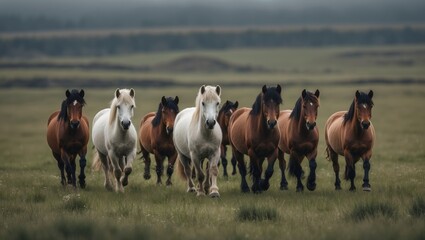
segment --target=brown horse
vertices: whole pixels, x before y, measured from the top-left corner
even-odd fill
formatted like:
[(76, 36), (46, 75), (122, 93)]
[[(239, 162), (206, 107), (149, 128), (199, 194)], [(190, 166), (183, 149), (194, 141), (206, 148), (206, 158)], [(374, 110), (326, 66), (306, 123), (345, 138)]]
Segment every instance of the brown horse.
[(141, 152), (145, 161), (145, 166), (144, 179), (150, 179), (150, 153), (154, 154), (156, 162), (157, 184), (162, 184), (161, 177), (163, 174), (163, 162), (166, 156), (169, 162), (167, 170), (167, 174), (168, 178), (166, 182), (167, 186), (172, 185), (171, 178), (177, 155), (173, 142), (172, 136), (175, 118), (179, 111), (178, 105), (179, 99), (177, 95), (174, 99), (163, 96), (159, 104), (157, 112), (152, 112), (145, 115), (141, 122), (139, 130), (139, 141), (141, 149)]
[(84, 90), (79, 91), (74, 89), (72, 91), (66, 90), (66, 99), (62, 102), (61, 109), (62, 110), (52, 113), (48, 120), (47, 139), (48, 144), (52, 151), (54, 157), (57, 161), (58, 166), (61, 173), (61, 184), (65, 186), (66, 182), (64, 171), (66, 168), (68, 184), (72, 184), (76, 188), (76, 179), (75, 175), (76, 167), (75, 160), (77, 153), (80, 157), (80, 168), (79, 183), (81, 188), (85, 188), (85, 175), (84, 170), (86, 163), (87, 144), (89, 140), (89, 126), (88, 119), (82, 115), (82, 109), (85, 104), (84, 95)]
[[(226, 160), (227, 146), (230, 144), (228, 134), (228, 127), (230, 118), (234, 112), (235, 112), (238, 107), (238, 100), (234, 103), (230, 101), (226, 101), (225, 103), (220, 110), (218, 116), (217, 120), (221, 128), (222, 132), (221, 154), (221, 160), (223, 167), (223, 175), (226, 179), (228, 177), (227, 168), (228, 161)], [(231, 160), (233, 167), (232, 175), (236, 175), (236, 160), (233, 156)]]
[(304, 187), (301, 181), (301, 177), (303, 173), (301, 163), (305, 156), (309, 161), (310, 173), (308, 177), (307, 188), (311, 191), (315, 190), (316, 186), (316, 176), (315, 171), (317, 166), (316, 162), (317, 150), (319, 135), (316, 125), (319, 103), (319, 89), (314, 94), (304, 89), (301, 95), (297, 101), (293, 110), (287, 110), (281, 111), (278, 122), (281, 134), (279, 145), (279, 164), (282, 175), (280, 186), (280, 190), (288, 189), (284, 171), (286, 167), (286, 162), (284, 158), (285, 153), (290, 155), (289, 160), (289, 173), (297, 178), (297, 184), (296, 189), (298, 192), (303, 191)]
[[(250, 173), (253, 178), (252, 192), (257, 193), (261, 193), (269, 188), (269, 180), (273, 173), (274, 164), (278, 153), (278, 147), (280, 136), (280, 132), (277, 123), (279, 115), (279, 106), (282, 102), (281, 93), (281, 86), (267, 88), (265, 84), (261, 92), (257, 97), (251, 109), (249, 108), (243, 108), (236, 110), (230, 119), (229, 126), (229, 137), (233, 152), (234, 157), (236, 158), (241, 176), (241, 188), (242, 192), (249, 192), (249, 188), (246, 181), (246, 176), (247, 172), (243, 154), (247, 154), (250, 158)], [(261, 179), (263, 160), (267, 157), (268, 161), (268, 166), (265, 175), (265, 179)]]
[(348, 111), (343, 111), (337, 112), (330, 116), (326, 123), (325, 134), (327, 149), (328, 159), (332, 160), (336, 179), (335, 182), (335, 190), (341, 190), (339, 172), (338, 154), (344, 156), (346, 162), (345, 175), (345, 179), (351, 181), (350, 191), (354, 191), (356, 188), (354, 183), (354, 179), (356, 174), (355, 169), (355, 163), (361, 158), (363, 159), (364, 177), (362, 186), (364, 191), (371, 191), (371, 186), (369, 183), (370, 160), (372, 155), (372, 150), (375, 139), (375, 130), (370, 120), (373, 103), (372, 99), (373, 95), (373, 90), (367, 94), (362, 92), (356, 91), (354, 99)]

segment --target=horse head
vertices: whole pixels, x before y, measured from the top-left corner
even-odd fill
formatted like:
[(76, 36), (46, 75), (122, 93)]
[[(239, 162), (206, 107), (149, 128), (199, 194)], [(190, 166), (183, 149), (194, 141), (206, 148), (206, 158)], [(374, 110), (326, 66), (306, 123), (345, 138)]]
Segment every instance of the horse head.
[(174, 123), (177, 113), (178, 115), (179, 109), (178, 107), (179, 99), (177, 95), (174, 99), (170, 97), (166, 99), (164, 95), (161, 100), (161, 106), (162, 122), (166, 127), (166, 133), (170, 135), (173, 131), (174, 127)]
[(219, 125), (226, 129), (229, 124), (229, 121), (231, 116), (236, 110), (238, 107), (238, 101), (232, 102), (227, 100), (220, 110), (219, 112), (218, 119)]
[(265, 118), (266, 118), (266, 122), (268, 129), (273, 129), (277, 124), (277, 120), (279, 116), (280, 108), (280, 104), (282, 103), (281, 92), (281, 87), (278, 83), (277, 87), (271, 87), (267, 88), (265, 84), (262, 88), (262, 113)]
[(132, 122), (131, 123), (131, 118), (132, 118), (134, 114), (135, 100), (135, 92), (133, 89), (127, 90), (129, 89), (124, 89), (120, 90), (118, 87), (115, 92), (115, 98), (113, 102), (115, 113), (117, 115), (119, 123), (123, 130), (128, 130)]
[(306, 91), (306, 89), (305, 88), (302, 92), (301, 97), (302, 115), (305, 119), (306, 125), (307, 130), (312, 130), (314, 129), (316, 125), (316, 121), (318, 113), (319, 101), (319, 97), (320, 93), (318, 89), (316, 90), (314, 94), (310, 92)]
[(197, 95), (201, 98), (199, 100), (201, 103), (201, 111), (202, 115), (205, 120), (205, 124), (208, 129), (213, 129), (217, 121), (218, 113), (218, 108), (221, 100), (220, 97), (221, 92), (221, 88), (218, 84), (216, 87), (203, 85), (200, 89), (200, 95)]
[(366, 130), (368, 129), (370, 125), (370, 121), (372, 114), (373, 100), (372, 102), (373, 93), (372, 89), (368, 94), (361, 92), (360, 93), (357, 89), (355, 96), (355, 108), (357, 113), (356, 114), (357, 119), (359, 122), (361, 127)]
[(69, 125), (71, 129), (76, 129), (80, 126), (80, 122), (82, 117), (82, 109), (85, 104), (84, 95), (85, 94), (83, 88), (79, 91), (75, 89), (74, 89), (70, 91), (66, 89), (66, 100), (63, 102), (61, 111), (60, 116), (61, 117), (65, 120), (69, 120)]

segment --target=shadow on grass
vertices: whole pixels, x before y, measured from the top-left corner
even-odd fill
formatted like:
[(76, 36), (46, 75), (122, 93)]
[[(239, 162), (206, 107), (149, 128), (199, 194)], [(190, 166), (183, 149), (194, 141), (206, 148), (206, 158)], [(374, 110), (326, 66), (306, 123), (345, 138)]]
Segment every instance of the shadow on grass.
[(392, 205), (393, 204), (387, 203), (376, 202), (372, 201), (374, 202), (368, 202), (357, 204), (355, 205), (353, 209), (348, 215), (349, 219), (359, 222), (368, 219), (370, 219), (382, 217), (387, 219), (391, 219), (396, 217), (397, 215), (397, 208)]

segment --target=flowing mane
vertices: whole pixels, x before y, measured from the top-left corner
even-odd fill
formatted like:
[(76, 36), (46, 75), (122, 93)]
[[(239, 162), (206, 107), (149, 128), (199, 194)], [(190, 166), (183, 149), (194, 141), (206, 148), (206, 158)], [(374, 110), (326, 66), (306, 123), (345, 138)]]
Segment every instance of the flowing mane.
[(278, 88), (274, 87), (269, 87), (265, 93), (263, 93), (261, 92), (257, 97), (253, 105), (252, 104), (252, 109), (250, 113), (252, 115), (257, 115), (261, 113), (261, 105), (262, 101), (266, 102), (273, 101), (279, 104), (283, 103), (282, 102), (282, 99), (280, 95), (276, 89)]
[(133, 104), (135, 108), (136, 106), (134, 100), (130, 95), (130, 90), (128, 89), (121, 89), (119, 98), (114, 97), (114, 98), (111, 103), (110, 108), (110, 112), (109, 123), (111, 126), (114, 122), (116, 118), (117, 110), (117, 105), (121, 104), (123, 102)]
[(75, 101), (76, 101), (81, 104), (84, 105), (86, 104), (84, 98), (82, 97), (81, 96), (79, 91), (75, 89), (74, 89), (68, 94), (70, 94), (62, 103), (60, 112), (58, 116), (58, 121), (62, 120), (67, 121), (68, 119), (68, 114), (67, 107)]
[[(366, 104), (371, 106), (375, 105), (374, 104), (371, 98), (366, 93), (362, 92), (361, 91), (359, 95), (357, 98), (357, 104)], [(345, 115), (344, 113), (344, 119), (343, 123), (345, 126), (345, 124), (353, 119), (355, 110), (355, 100), (356, 100), (355, 98), (352, 102), (348, 111)]]
[(219, 113), (226, 112), (230, 110), (233, 106), (233, 103), (229, 101), (226, 101), (224, 105), (223, 105), (219, 111)]
[(158, 109), (153, 120), (152, 119), (152, 124), (155, 128), (157, 126), (161, 123), (162, 117), (162, 108), (165, 107), (169, 108), (173, 110), (177, 113), (179, 112), (179, 109), (177, 104), (175, 103), (173, 98), (172, 97), (168, 97), (167, 99), (166, 97), (166, 106), (163, 106), (162, 103), (163, 102), (159, 103)]
[[(300, 119), (302, 107), (302, 97), (300, 96), (297, 101), (289, 117), (291, 119), (293, 119), (297, 121)], [(305, 96), (304, 101), (310, 101), (317, 104), (318, 100), (314, 93), (307, 91)]]

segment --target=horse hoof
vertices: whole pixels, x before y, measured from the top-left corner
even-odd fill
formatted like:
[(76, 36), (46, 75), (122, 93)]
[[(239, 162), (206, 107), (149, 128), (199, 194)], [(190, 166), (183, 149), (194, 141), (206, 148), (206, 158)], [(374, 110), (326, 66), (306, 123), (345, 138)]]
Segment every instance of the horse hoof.
[(335, 188), (335, 190), (339, 191), (342, 190), (341, 186), (340, 185), (336, 185)]
[(171, 181), (167, 181), (166, 184), (167, 188), (168, 187), (172, 186), (172, 182)]
[(199, 197), (205, 196), (205, 193), (202, 191), (198, 191), (196, 196)]
[(214, 198), (220, 198), (220, 196), (219, 192), (215, 191), (211, 192), (209, 195), (209, 197)]
[(282, 185), (284, 186), (280, 186), (280, 190), (288, 190), (288, 186), (286, 185)]
[(188, 193), (191, 193), (196, 192), (195, 188), (193, 187), (189, 187), (187, 190)]
[(371, 191), (371, 187), (370, 186), (368, 187), (363, 187), (363, 191), (370, 192)]
[(307, 189), (310, 191), (314, 191), (316, 188), (316, 184), (314, 183), (308, 183), (307, 185)]
[(355, 192), (356, 190), (355, 186), (353, 189), (352, 187), (348, 190), (351, 192)]
[(86, 183), (84, 182), (80, 182), (79, 185), (80, 183), (80, 188), (84, 189), (86, 187)]
[(162, 185), (162, 183), (163, 182), (159, 181), (155, 184), (158, 186)]
[(302, 187), (297, 187), (296, 190), (296, 192), (303, 192), (304, 188)]
[(145, 180), (149, 180), (151, 177), (151, 175), (149, 174), (144, 174), (144, 176), (143, 176)]

